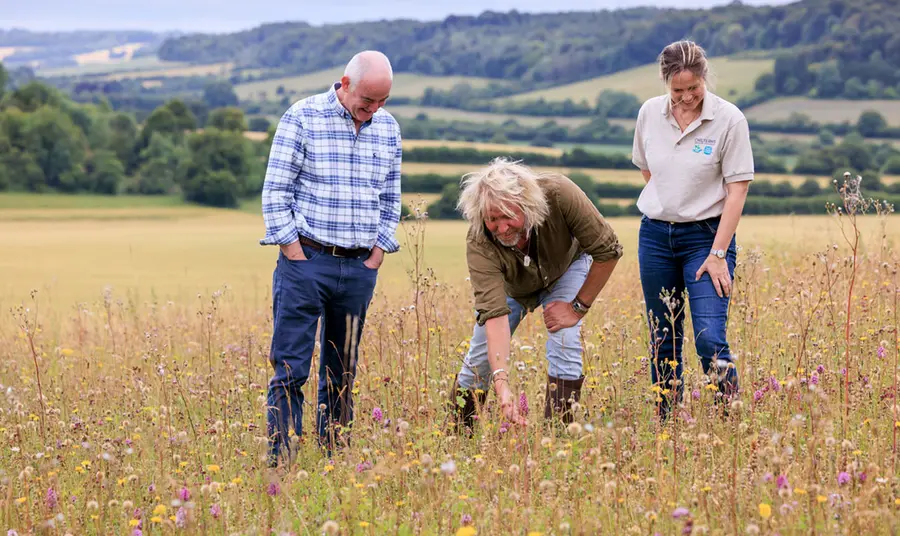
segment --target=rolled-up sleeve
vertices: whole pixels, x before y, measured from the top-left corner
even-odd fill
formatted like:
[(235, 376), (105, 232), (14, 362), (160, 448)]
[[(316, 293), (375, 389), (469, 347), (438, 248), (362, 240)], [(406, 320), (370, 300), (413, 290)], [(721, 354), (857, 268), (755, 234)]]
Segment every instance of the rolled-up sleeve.
[(511, 310), (508, 305), (505, 291), (502, 267), (497, 255), (485, 250), (484, 246), (477, 243), (470, 238), (467, 242), (467, 260), (471, 284), (473, 289), (477, 323), (483, 326), (487, 320), (510, 314)]
[(305, 159), (304, 138), (303, 126), (300, 117), (292, 110), (287, 110), (280, 120), (271, 147), (262, 193), (262, 212), (266, 230), (265, 237), (259, 241), (261, 245), (285, 245), (298, 240), (298, 231), (295, 218), (303, 218), (292, 210), (298, 178)]
[(576, 238), (583, 249), (592, 257), (595, 262), (604, 262), (623, 257), (623, 248), (614, 230), (587, 196), (575, 183), (567, 179), (560, 181), (560, 187), (558, 193), (558, 204), (572, 235)]
[(754, 163), (748, 123), (745, 118), (741, 118), (727, 131), (722, 149), (721, 168), (725, 184), (744, 181), (752, 181), (754, 177)]
[(396, 146), (392, 166), (387, 176), (379, 196), (380, 208), (379, 224), (376, 245), (387, 253), (393, 253), (398, 251), (400, 246), (395, 236), (401, 213), (401, 180), (402, 158), (402, 143), (399, 125), (395, 125)]

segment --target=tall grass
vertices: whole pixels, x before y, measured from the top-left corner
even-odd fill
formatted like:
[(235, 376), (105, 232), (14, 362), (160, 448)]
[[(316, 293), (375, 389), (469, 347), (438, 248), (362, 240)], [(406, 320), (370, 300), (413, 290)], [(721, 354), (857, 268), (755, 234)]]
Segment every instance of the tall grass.
[[(724, 419), (712, 404), (716, 388), (702, 375), (687, 325), (685, 399), (670, 424), (659, 426), (649, 377), (648, 342), (636, 264), (624, 263), (587, 318), (583, 336), (587, 380), (575, 422), (566, 427), (543, 421), (546, 334), (538, 314), (526, 318), (512, 344), (511, 383), (521, 395), (529, 424), (524, 428), (504, 427), (491, 394), (473, 438), (447, 433), (447, 396), (471, 335), (473, 316), (467, 283), (439, 280), (425, 251), (427, 220), (412, 219), (401, 226), (409, 268), (405, 283), (379, 287), (368, 317), (352, 392), (356, 405), (350, 446), (327, 457), (315, 446), (312, 407), (305, 408), (305, 431), (294, 466), (277, 470), (265, 469), (265, 392), (271, 369), (268, 359), (271, 331), (270, 296), (238, 301), (229, 287), (180, 299), (139, 299), (108, 292), (91, 301), (46, 307), (42, 292), (29, 293), (0, 326), (0, 522), (11, 533), (94, 534), (242, 533), (345, 534), (687, 534), (896, 534), (900, 527), (900, 487), (896, 467), (900, 409), (897, 403), (899, 260), (886, 222), (884, 241), (863, 235), (855, 258), (846, 244), (823, 241), (813, 247), (772, 251), (753, 247), (740, 250), (728, 330), (744, 390)], [(306, 384), (306, 401), (315, 401), (316, 380)]]

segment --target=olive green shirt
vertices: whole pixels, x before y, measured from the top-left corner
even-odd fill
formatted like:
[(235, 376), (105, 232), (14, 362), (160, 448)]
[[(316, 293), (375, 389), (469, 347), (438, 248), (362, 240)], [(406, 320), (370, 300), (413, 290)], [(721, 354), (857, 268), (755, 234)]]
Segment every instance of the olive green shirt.
[(549, 213), (542, 225), (532, 231), (529, 247), (530, 262), (525, 266), (525, 255), (518, 248), (504, 246), (495, 240), (482, 221), (480, 237), (471, 226), (467, 236), (467, 262), (473, 289), (478, 323), (482, 326), (488, 319), (510, 314), (507, 297), (514, 298), (530, 310), (537, 308), (539, 291), (551, 288), (566, 271), (574, 260), (586, 252), (596, 263), (621, 258), (623, 250), (614, 231), (581, 189), (567, 177), (555, 174), (541, 180), (541, 187), (548, 201)]

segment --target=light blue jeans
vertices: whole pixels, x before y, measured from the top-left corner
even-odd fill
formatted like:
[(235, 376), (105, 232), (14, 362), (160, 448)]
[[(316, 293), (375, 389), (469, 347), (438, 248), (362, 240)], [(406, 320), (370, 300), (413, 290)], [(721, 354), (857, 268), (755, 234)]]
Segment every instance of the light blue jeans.
[[(546, 345), (546, 355), (549, 363), (548, 372), (549, 376), (560, 379), (571, 380), (578, 380), (583, 374), (582, 351), (580, 332), (583, 320), (574, 326), (560, 330), (555, 333), (549, 333)], [(487, 341), (485, 328), (476, 323), (468, 352), (458, 376), (459, 387), (470, 389), (486, 389), (492, 372), (487, 355)], [(583, 284), (593, 260), (588, 254), (583, 254), (574, 261), (552, 288), (542, 291), (538, 297), (539, 305), (544, 306), (554, 301), (572, 302)], [(512, 312), (508, 315), (510, 331), (512, 336), (521, 321), (529, 311), (519, 301), (508, 297), (507, 303)]]

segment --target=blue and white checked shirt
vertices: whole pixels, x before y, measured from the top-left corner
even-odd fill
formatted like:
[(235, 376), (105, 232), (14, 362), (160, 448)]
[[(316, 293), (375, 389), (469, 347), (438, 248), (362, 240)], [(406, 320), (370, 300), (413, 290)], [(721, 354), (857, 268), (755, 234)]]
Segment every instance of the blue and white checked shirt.
[(281, 118), (272, 143), (262, 194), (262, 209), (266, 230), (265, 238), (260, 240), (260, 245), (286, 245), (298, 239), (298, 233), (323, 244), (349, 248), (370, 248), (377, 246), (389, 253), (400, 250), (395, 234), (401, 211), (401, 167), (402, 149), (399, 123), (387, 112), (380, 108), (369, 122), (363, 124), (357, 136), (352, 116), (337, 99), (336, 83), (329, 91), (300, 100), (290, 107)]

